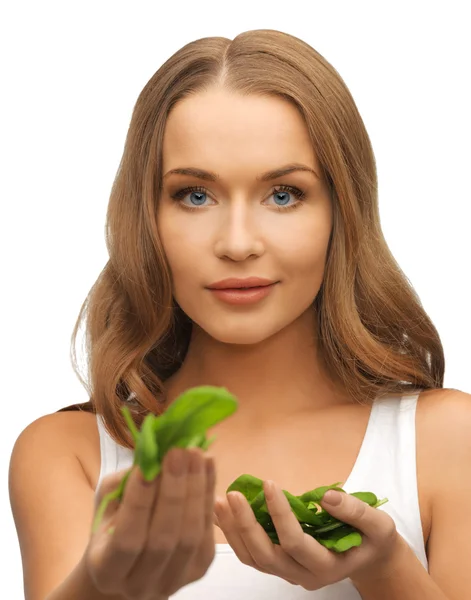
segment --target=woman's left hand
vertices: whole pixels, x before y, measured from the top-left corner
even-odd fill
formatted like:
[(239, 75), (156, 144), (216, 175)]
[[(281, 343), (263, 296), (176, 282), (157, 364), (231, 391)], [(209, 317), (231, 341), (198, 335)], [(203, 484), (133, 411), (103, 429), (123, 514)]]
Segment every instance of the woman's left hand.
[(316, 590), (349, 577), (355, 582), (374, 580), (390, 576), (410, 549), (403, 538), (398, 534), (394, 521), (387, 513), (371, 507), (356, 497), (340, 492), (332, 494), (340, 496), (340, 503), (335, 506), (321, 501), (322, 507), (335, 517), (357, 528), (362, 534), (362, 544), (340, 554), (329, 550), (303, 531), (280, 487), (273, 482), (265, 481), (264, 486), (268, 510), (277, 532), (280, 544), (274, 544), (257, 521), (249, 503), (240, 492), (231, 492), (224, 498), (218, 498), (215, 505), (215, 524), (218, 525), (241, 562), (263, 572), (276, 575), (309, 591)]

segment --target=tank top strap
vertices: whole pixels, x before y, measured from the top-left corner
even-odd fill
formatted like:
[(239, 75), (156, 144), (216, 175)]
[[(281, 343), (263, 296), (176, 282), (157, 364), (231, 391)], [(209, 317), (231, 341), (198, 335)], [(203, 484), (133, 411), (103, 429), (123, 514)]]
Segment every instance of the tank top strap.
[(420, 561), (428, 568), (428, 563), (424, 543), (419, 501), (416, 453), (416, 409), (420, 392), (412, 394), (405, 394), (401, 397), (391, 396), (375, 399), (375, 415), (368, 438), (364, 440), (364, 451), (368, 458), (362, 465), (361, 471), (357, 471), (355, 482), (357, 489), (347, 491), (372, 491), (380, 498), (388, 498), (388, 502), (379, 508), (392, 516), (399, 532), (415, 552)]
[(101, 466), (95, 493), (97, 492), (104, 477), (110, 474), (132, 466), (134, 451), (118, 444), (111, 438), (105, 427), (105, 423), (103, 417), (97, 413), (96, 416), (100, 442)]
[(100, 442), (101, 466), (95, 493), (97, 493), (103, 479), (107, 475), (116, 470), (117, 460), (117, 452), (116, 447), (106, 430), (102, 415), (97, 413), (96, 416)]

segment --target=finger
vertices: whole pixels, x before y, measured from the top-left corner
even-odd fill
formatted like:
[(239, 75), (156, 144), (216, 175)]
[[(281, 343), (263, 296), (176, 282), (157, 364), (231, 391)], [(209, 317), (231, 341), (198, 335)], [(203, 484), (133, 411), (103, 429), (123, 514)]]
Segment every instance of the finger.
[(296, 581), (300, 583), (306, 581), (311, 575), (307, 570), (286, 553), (281, 545), (273, 544), (263, 528), (258, 522), (252, 509), (244, 496), (237, 492), (232, 492), (227, 495), (237, 531), (254, 562), (259, 570), (277, 575), (292, 582)]
[(148, 535), (143, 553), (130, 575), (137, 585), (139, 581), (148, 581), (151, 574), (154, 581), (158, 580), (175, 551), (179, 538), (183, 513), (186, 501), (188, 463), (189, 455), (186, 450), (179, 448), (174, 448), (165, 455), (163, 460), (160, 485), (154, 511), (151, 517), (148, 529)]
[[(389, 515), (381, 510), (373, 508), (358, 498), (346, 493), (329, 491), (321, 502), (321, 506), (332, 516), (353, 526), (366, 536), (372, 540), (386, 540), (395, 536), (396, 528), (394, 521)], [(331, 504), (326, 501), (329, 496), (338, 500), (338, 504)]]
[(157, 484), (156, 480), (149, 482), (145, 481), (139, 466), (133, 466), (125, 488), (122, 501), (115, 515), (115, 529), (104, 549), (104, 555), (103, 570), (110, 569), (110, 576), (117, 572), (123, 577), (127, 575), (144, 547), (153, 508), (156, 496)]
[[(247, 565), (255, 568), (260, 571), (268, 574), (272, 574), (272, 572), (263, 568), (256, 564), (251, 555), (248, 551), (240, 535), (237, 530), (232, 510), (226, 498), (217, 497), (215, 505), (215, 516), (219, 526), (224, 533), (228, 542), (241, 562)], [(288, 578), (286, 578), (289, 582), (295, 584)]]
[(165, 570), (165, 583), (163, 588), (167, 589), (167, 585), (171, 585), (173, 589), (179, 589), (185, 583), (192, 559), (202, 541), (206, 527), (206, 509), (205, 505), (206, 487), (206, 473), (204, 457), (202, 451), (197, 448), (192, 448), (189, 452), (189, 461), (186, 491), (186, 500), (184, 505), (180, 527), (180, 533), (176, 549)]
[(312, 536), (304, 533), (286, 497), (280, 487), (271, 481), (265, 481), (264, 486), (267, 506), (278, 536), (281, 548), (297, 563), (311, 574), (321, 573), (334, 568), (338, 565), (337, 556), (317, 542)]
[(122, 479), (133, 467), (114, 472), (106, 476), (102, 479), (100, 483), (97, 487), (95, 491), (95, 501), (98, 505), (104, 497), (104, 496), (113, 491), (117, 488)]
[(359, 547), (355, 547), (343, 554), (345, 571), (351, 575), (364, 567), (365, 557), (369, 555), (377, 560), (384, 548), (393, 548), (398, 538), (395, 522), (388, 514), (380, 510), (373, 508), (358, 498), (342, 492), (337, 492), (331, 496), (340, 496), (340, 501), (337, 505), (326, 502), (327, 496), (321, 501), (321, 505), (334, 517), (357, 528), (365, 538)]
[[(185, 584), (195, 581), (203, 576), (214, 558), (215, 553), (214, 530), (212, 519), (214, 500), (214, 494), (216, 478), (214, 460), (203, 456), (203, 462), (204, 476), (202, 473), (204, 492), (200, 508), (202, 512), (203, 530), (203, 536), (198, 547), (185, 567), (177, 550), (169, 561), (161, 578), (156, 584), (168, 595), (173, 594)], [(191, 489), (187, 491), (187, 498), (191, 499), (193, 493)]]
[(204, 507), (205, 507), (205, 529), (209, 532), (214, 532), (213, 525), (213, 521), (215, 498), (216, 476), (215, 464), (213, 458), (207, 456), (205, 459), (206, 481), (206, 491)]
[(223, 532), (228, 542), (241, 562), (249, 566), (258, 568), (243, 541), (237, 527), (233, 513), (226, 497), (220, 497), (216, 498), (214, 510), (220, 528)]
[(214, 559), (215, 552), (214, 526), (213, 522), (215, 495), (216, 473), (214, 459), (205, 455), (206, 487), (204, 505), (204, 518), (205, 526), (203, 538), (194, 556), (187, 574), (187, 581), (192, 582), (202, 577)]

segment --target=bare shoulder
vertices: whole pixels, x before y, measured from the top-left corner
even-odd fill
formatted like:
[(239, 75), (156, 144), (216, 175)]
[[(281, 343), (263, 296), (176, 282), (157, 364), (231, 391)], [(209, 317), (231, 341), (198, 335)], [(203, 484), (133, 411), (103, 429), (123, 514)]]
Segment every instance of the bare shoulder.
[(471, 424), (471, 394), (456, 389), (444, 388), (424, 391), (420, 394), (417, 407), (418, 423), (422, 430), (425, 441), (436, 442), (437, 438), (454, 446), (469, 438), (469, 431)]
[(25, 427), (18, 436), (11, 452), (8, 482), (11, 507), (20, 545), (26, 598), (43, 598), (62, 581), (80, 560), (87, 544), (94, 511), (94, 492), (93, 483), (90, 479), (90, 459), (98, 449), (98, 462), (99, 456), (98, 432), (94, 414), (79, 412), (59, 412), (40, 417)]
[(80, 464), (91, 487), (95, 489), (100, 467), (100, 442), (95, 414), (89, 412), (74, 410), (75, 411), (58, 412), (47, 414), (38, 418), (26, 426), (16, 440), (14, 450), (19, 446), (35, 449), (40, 445), (43, 450), (60, 448), (62, 453), (75, 458)]
[(430, 575), (448, 598), (467, 598), (471, 589), (471, 572), (469, 568), (469, 557), (471, 553), (471, 540), (469, 533), (471, 526), (471, 515), (469, 508), (471, 501), (471, 487), (470, 483), (471, 463), (471, 394), (455, 389), (444, 389), (423, 392), (419, 400), (417, 416), (418, 437), (418, 451), (422, 457), (421, 464), (425, 473), (431, 508), (430, 534), (428, 538), (427, 551)]
[[(471, 394), (455, 389), (445, 388), (442, 389), (426, 390), (419, 395), (417, 406), (416, 421), (417, 443), (417, 470), (419, 493), (419, 497), (425, 541), (429, 540), (432, 528), (433, 515), (436, 499), (442, 495), (444, 487), (450, 483), (450, 466), (458, 467), (465, 459), (466, 449), (471, 457), (471, 438), (469, 434), (471, 427)], [(465, 469), (464, 463), (460, 468)]]
[(450, 466), (448, 462), (462, 454), (467, 447), (471, 451), (471, 438), (469, 434), (471, 427), (471, 394), (459, 390), (446, 388), (425, 391), (420, 394), (417, 406), (417, 421), (416, 419), (418, 451), (423, 458), (422, 463), (423, 471), (430, 476), (430, 487), (437, 490), (447, 477)]
[(90, 484), (91, 488), (95, 490), (99, 475), (101, 462), (100, 449), (100, 441), (97, 423), (97, 416), (93, 413), (82, 411), (69, 411), (71, 412), (54, 413), (58, 415), (67, 415), (68, 420), (67, 425), (73, 440), (73, 448), (78, 459)]

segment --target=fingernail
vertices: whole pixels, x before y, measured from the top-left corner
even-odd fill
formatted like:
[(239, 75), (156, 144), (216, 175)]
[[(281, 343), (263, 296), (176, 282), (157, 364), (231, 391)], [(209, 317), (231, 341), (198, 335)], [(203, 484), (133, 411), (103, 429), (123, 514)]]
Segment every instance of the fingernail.
[(195, 452), (191, 452), (189, 462), (189, 472), (193, 474), (198, 474), (202, 472), (203, 464), (203, 458), (199, 453)]
[(325, 493), (323, 498), (323, 502), (330, 505), (335, 506), (339, 505), (342, 499), (341, 496), (341, 492), (339, 492), (332, 490), (330, 490)]
[(227, 498), (230, 505), (232, 509), (236, 511), (242, 507), (242, 500), (239, 495), (240, 494), (233, 492), (231, 492), (227, 494)]
[(208, 457), (206, 460), (205, 466), (206, 470), (206, 474), (209, 476), (214, 474), (215, 472), (215, 467), (214, 460), (212, 457)]
[(263, 485), (264, 485), (265, 498), (269, 501), (273, 499), (275, 495), (275, 489), (273, 481), (269, 480), (266, 480)]
[(186, 472), (188, 459), (187, 454), (183, 450), (179, 449), (177, 450), (173, 450), (170, 459), (170, 469), (172, 473), (177, 476), (181, 476)]

